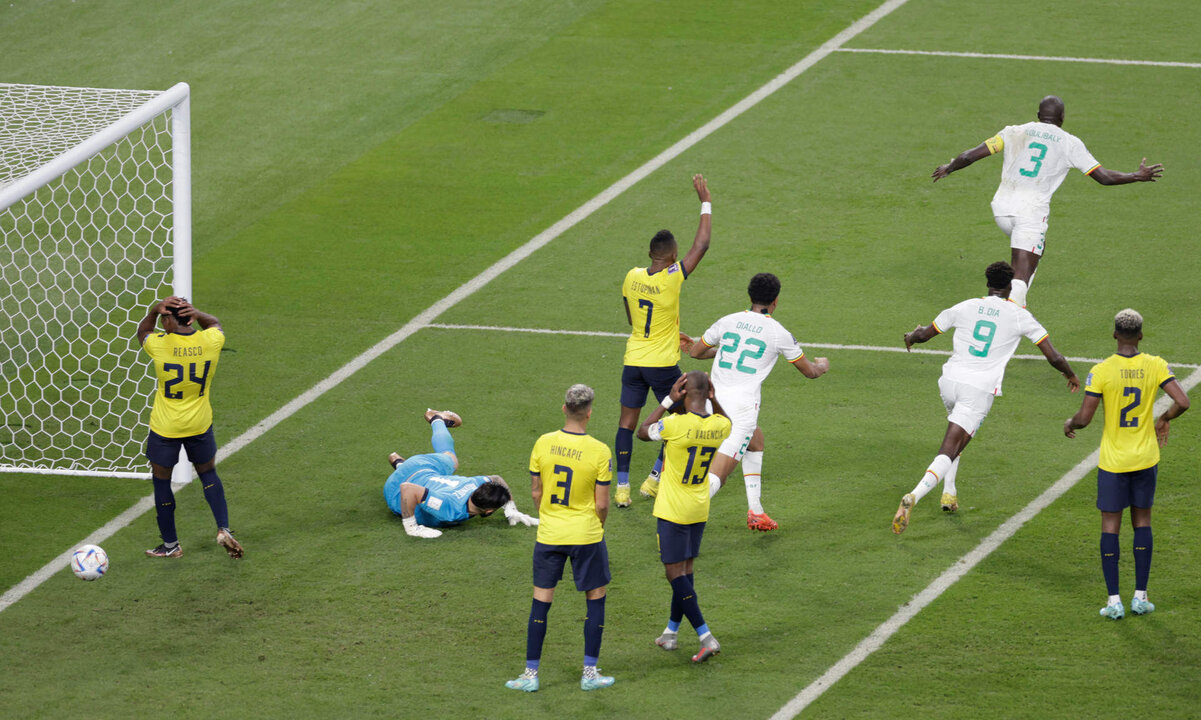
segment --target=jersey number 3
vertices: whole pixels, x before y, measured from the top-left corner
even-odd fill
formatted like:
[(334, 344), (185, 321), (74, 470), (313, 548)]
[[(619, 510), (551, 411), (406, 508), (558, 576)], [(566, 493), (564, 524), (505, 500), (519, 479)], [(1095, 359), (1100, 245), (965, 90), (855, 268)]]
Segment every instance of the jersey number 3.
[(1044, 158), (1048, 150), (1046, 145), (1036, 142), (1032, 142), (1027, 148), (1031, 150), (1037, 150), (1036, 154), (1033, 155), (1028, 159), (1035, 164), (1031, 170), (1020, 168), (1019, 171), (1022, 176), (1033, 178), (1038, 176)]
[[(164, 363), (163, 368), (164, 372), (174, 373), (174, 377), (165, 379), (163, 385), (164, 398), (176, 400), (183, 399), (184, 395), (182, 390), (173, 391), (172, 388), (183, 381), (185, 369), (182, 364), (170, 363)], [(197, 397), (203, 397), (205, 393), (210, 369), (211, 361), (204, 361), (202, 375), (196, 376), (197, 363), (188, 363), (187, 368), (188, 378), (200, 387)]]

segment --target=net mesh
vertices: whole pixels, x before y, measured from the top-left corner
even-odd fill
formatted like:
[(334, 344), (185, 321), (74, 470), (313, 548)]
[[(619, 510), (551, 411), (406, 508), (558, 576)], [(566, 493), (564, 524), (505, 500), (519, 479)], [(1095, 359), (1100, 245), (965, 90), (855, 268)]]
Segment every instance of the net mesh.
[[(134, 336), (136, 325), (153, 299), (169, 294), (172, 264), (171, 114), (168, 110), (0, 213), (0, 423), (0, 467), (98, 473), (145, 471), (145, 462), (140, 455), (145, 420), (155, 383)], [(0, 183), (7, 184), (29, 173), (157, 95), (152, 92), (0, 85)]]

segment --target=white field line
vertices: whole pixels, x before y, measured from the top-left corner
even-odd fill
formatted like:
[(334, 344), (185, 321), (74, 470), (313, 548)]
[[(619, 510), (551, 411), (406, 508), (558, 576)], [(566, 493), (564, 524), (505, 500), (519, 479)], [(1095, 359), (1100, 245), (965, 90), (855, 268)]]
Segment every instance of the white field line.
[[(909, 0), (887, 0), (871, 12), (852, 24), (785, 71), (608, 188), (416, 316), (397, 331), (351, 361), (221, 448), (216, 458), (220, 462), (237, 452), (327, 392), (442, 314), (604, 206), (634, 185), (749, 110)], [(19, 600), (67, 564), (71, 554), (67, 551), (0, 596), (0, 612)], [(153, 496), (148, 496), (83, 541), (99, 544), (153, 506)], [(174, 485), (182, 487), (187, 482)]]
[[(430, 323), (427, 327), (438, 329), (488, 331), (562, 335), (627, 338), (629, 333), (528, 328), (463, 324)], [(801, 347), (841, 350), (905, 353), (950, 356), (951, 351), (920, 348), (914, 348), (908, 351), (902, 346), (876, 346), (870, 345), (803, 342)], [(1100, 358), (1066, 357), (1071, 362), (1076, 362), (1096, 364), (1104, 360)], [(1032, 360), (1046, 360), (1043, 355), (1032, 355), (1014, 354), (1013, 359)], [(1196, 369), (1201, 368), (1201, 364), (1170, 363), (1171, 367)]]
[[(980, 542), (977, 546), (954, 563), (929, 585), (900, 607), (895, 614), (880, 625), (845, 656), (775, 713), (770, 720), (791, 720), (870, 655), (880, 648), (897, 631), (1018, 531), (1022, 526), (1063, 495), (1096, 466), (1099, 458), (1099, 450), (1094, 450), (1091, 454), (1064, 475), (1046, 490)], [(1196, 370), (1180, 382), (1186, 393), (1201, 381), (1201, 370)], [(1172, 401), (1165, 393), (1159, 397), (1154, 409), (1156, 415), (1165, 411)]]
[(838, 52), (855, 53), (901, 55), (916, 55), (950, 57), (986, 59), (1021, 60), (1138, 66), (1201, 68), (1201, 63), (1101, 58), (1005, 54), (940, 51), (928, 51), (892, 49), (846, 48), (839, 48)]

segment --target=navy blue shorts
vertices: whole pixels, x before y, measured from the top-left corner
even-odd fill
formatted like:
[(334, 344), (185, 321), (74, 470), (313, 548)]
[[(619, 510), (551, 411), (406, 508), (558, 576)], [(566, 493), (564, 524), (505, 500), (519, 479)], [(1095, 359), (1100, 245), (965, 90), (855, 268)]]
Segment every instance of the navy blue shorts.
[(1137, 471), (1117, 473), (1098, 469), (1097, 482), (1097, 508), (1104, 512), (1121, 512), (1129, 506), (1148, 509), (1152, 507), (1155, 493), (1157, 477), (1157, 465)]
[(168, 468), (173, 467), (179, 460), (181, 447), (186, 450), (188, 459), (194, 464), (205, 464), (216, 456), (217, 448), (212, 425), (203, 434), (179, 438), (167, 438), (149, 430), (145, 448), (145, 455), (151, 462)]
[(597, 543), (573, 545), (550, 545), (536, 542), (533, 557), (533, 583), (536, 588), (554, 588), (562, 577), (566, 559), (571, 558), (573, 577), (577, 590), (584, 591), (592, 590), (608, 585), (611, 579), (607, 549), (604, 539)]
[(665, 564), (680, 562), (699, 556), (699, 552), (703, 534), (706, 523), (680, 524), (657, 518), (657, 537), (661, 561)]
[(644, 367), (627, 365), (623, 366), (622, 379), (621, 406), (631, 408), (641, 408), (645, 406), (648, 389), (653, 391), (657, 400), (661, 402), (663, 398), (667, 396), (676, 380), (683, 374), (678, 365), (667, 367)]

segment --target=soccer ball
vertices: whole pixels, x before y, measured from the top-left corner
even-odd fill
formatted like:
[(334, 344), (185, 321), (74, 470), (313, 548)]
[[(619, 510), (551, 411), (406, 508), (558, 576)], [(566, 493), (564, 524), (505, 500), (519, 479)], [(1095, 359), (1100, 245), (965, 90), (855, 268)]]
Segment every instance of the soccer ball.
[(104, 550), (98, 546), (89, 544), (82, 546), (74, 552), (71, 561), (71, 568), (76, 576), (86, 581), (97, 580), (105, 574), (109, 567), (108, 557)]

